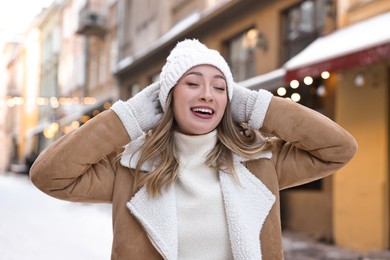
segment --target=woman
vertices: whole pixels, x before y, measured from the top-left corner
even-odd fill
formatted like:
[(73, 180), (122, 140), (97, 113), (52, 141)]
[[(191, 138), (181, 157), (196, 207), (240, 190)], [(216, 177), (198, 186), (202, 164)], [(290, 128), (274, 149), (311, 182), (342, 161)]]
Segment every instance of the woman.
[(118, 101), (111, 108), (60, 139), (41, 154), (31, 169), (31, 179), (38, 188), (56, 198), (72, 201), (95, 202), (111, 202), (113, 207), (113, 236), (112, 259), (283, 259), (280, 213), (279, 190), (298, 185), (322, 178), (340, 169), (353, 157), (357, 148), (354, 138), (334, 122), (314, 111), (288, 100), (275, 97), (267, 91), (252, 91), (235, 85), (228, 64), (217, 51), (208, 48), (196, 40), (186, 40), (177, 44), (168, 57), (158, 82), (151, 85), (126, 102)]

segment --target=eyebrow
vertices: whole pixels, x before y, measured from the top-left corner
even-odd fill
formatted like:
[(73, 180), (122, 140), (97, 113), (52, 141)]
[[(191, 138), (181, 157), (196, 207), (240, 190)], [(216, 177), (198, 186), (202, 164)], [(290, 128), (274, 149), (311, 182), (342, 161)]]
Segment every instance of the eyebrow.
[[(193, 74), (194, 75), (203, 77), (203, 74), (201, 72), (193, 71), (188, 73), (187, 72), (186, 76)], [(225, 77), (224, 76), (219, 74), (215, 74), (213, 77), (213, 78), (217, 78), (225, 80)]]

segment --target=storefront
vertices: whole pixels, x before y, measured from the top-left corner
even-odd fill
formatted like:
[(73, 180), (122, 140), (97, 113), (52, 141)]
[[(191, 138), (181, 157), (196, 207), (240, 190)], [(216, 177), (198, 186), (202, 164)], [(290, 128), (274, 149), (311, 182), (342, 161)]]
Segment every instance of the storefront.
[[(75, 110), (70, 113), (65, 114), (57, 120), (42, 122), (36, 127), (28, 131), (26, 135), (26, 151), (30, 151), (26, 155), (26, 165), (28, 169), (41, 151), (43, 151), (46, 147), (52, 143), (60, 137), (81, 126), (89, 120), (103, 111), (109, 109), (114, 101), (113, 98), (104, 98), (97, 100), (89, 96), (88, 101), (80, 101), (84, 104), (81, 106), (79, 100)], [(71, 106), (75, 106), (75, 104), (67, 104)]]
[(359, 145), (358, 153), (350, 163), (332, 178), (332, 207), (333, 235), (336, 243), (342, 246), (361, 250), (385, 249), (390, 247), (389, 238), (390, 206), (389, 191), (390, 168), (389, 164), (390, 136), (389, 124), (390, 120), (390, 32), (385, 24), (390, 24), (390, 13), (386, 13), (336, 31), (324, 37), (319, 38), (300, 53), (285, 64), (287, 82), (321, 79), (326, 74), (329, 79), (322, 80), (327, 89), (334, 89), (335, 93), (334, 108), (334, 120), (352, 133)]

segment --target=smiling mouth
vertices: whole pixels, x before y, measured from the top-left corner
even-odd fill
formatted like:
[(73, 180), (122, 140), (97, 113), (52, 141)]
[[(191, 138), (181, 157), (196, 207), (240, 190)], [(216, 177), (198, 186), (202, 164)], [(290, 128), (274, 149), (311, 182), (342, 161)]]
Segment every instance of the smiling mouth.
[(196, 113), (199, 113), (205, 115), (213, 115), (214, 113), (215, 112), (211, 109), (205, 108), (192, 108), (191, 110)]

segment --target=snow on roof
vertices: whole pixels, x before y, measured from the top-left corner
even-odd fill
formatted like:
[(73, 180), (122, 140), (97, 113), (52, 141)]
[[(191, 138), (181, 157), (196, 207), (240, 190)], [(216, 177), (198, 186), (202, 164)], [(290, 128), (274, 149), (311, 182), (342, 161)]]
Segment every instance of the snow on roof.
[(268, 73), (253, 77), (244, 81), (237, 83), (241, 86), (251, 89), (266, 89), (270, 91), (275, 90), (276, 88), (281, 86), (285, 84), (284, 79), (284, 77), (286, 73), (285, 69), (281, 68), (275, 70)]
[(285, 63), (283, 67), (289, 70), (312, 64), (358, 51), (390, 42), (390, 31), (389, 27), (390, 23), (390, 12), (385, 13), (340, 29), (330, 34), (317, 39), (298, 54)]

